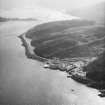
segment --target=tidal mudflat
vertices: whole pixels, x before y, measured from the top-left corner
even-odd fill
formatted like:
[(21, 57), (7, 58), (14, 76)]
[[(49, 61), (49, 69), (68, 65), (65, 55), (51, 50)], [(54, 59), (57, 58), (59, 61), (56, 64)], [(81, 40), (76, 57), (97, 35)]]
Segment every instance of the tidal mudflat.
[(105, 103), (105, 98), (101, 98), (97, 95), (98, 91), (94, 89), (85, 86), (79, 83), (78, 83), (70, 78), (67, 78), (67, 74), (63, 72), (44, 69), (42, 63), (35, 60), (29, 59), (26, 56), (24, 47), (20, 44), (22, 44), (21, 40), (16, 36), (18, 36), (26, 31), (30, 28), (37, 24), (35, 23), (37, 22), (7, 22), (0, 24), (0, 104), (3, 105), (30, 105), (104, 105)]

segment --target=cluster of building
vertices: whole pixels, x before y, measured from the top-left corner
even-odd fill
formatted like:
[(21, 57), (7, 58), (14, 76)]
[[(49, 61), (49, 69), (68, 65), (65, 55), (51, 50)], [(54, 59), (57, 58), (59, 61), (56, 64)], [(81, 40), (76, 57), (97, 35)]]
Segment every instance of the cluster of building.
[(60, 60), (56, 58), (49, 60), (47, 62), (46, 61), (44, 66), (45, 68), (56, 69), (54, 70), (58, 69), (62, 71), (65, 71), (71, 75), (75, 75), (78, 74), (78, 75), (83, 77), (86, 76), (86, 72), (83, 72), (82, 68), (84, 67), (85, 63), (86, 62), (80, 61), (70, 62), (62, 60)]

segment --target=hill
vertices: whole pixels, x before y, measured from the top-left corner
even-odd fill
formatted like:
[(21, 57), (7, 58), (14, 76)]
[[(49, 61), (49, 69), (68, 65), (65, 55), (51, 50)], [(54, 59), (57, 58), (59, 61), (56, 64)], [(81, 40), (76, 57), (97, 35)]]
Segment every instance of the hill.
[(9, 20), (6, 18), (0, 17), (0, 22), (4, 22)]
[(38, 19), (28, 18), (10, 18), (0, 17), (0, 22), (13, 21), (36, 21)]
[[(102, 84), (104, 84), (105, 84), (105, 56), (105, 52), (102, 52), (104, 53), (100, 55), (98, 59), (94, 61), (84, 68), (84, 70), (87, 72), (87, 76), (86, 74), (87, 78), (88, 78)], [(105, 85), (104, 85), (104, 89), (105, 87)]]
[[(27, 32), (25, 33), (26, 37), (31, 39), (31, 46), (34, 47), (33, 51), (34, 51), (33, 55), (31, 56), (37, 55), (37, 57), (42, 58), (52, 59), (57, 58), (61, 61), (65, 61), (69, 63), (70, 63), (70, 60), (74, 59), (78, 61), (78, 60), (81, 61), (80, 59), (84, 60), (84, 61), (88, 60), (85, 66), (85, 63), (84, 66), (81, 70), (84, 71), (85, 75), (85, 77), (77, 75), (72, 75), (73, 77), (72, 76), (73, 79), (86, 84), (97, 89), (105, 89), (105, 25), (99, 24), (94, 23), (93, 21), (84, 20), (76, 19), (78, 20), (64, 21), (58, 21), (41, 24), (35, 27), (34, 27)], [(91, 61), (91, 58), (99, 58), (97, 59), (93, 59), (95, 60)], [(79, 68), (76, 70), (80, 70), (81, 69)], [(30, 57), (33, 58), (35, 58), (34, 57)], [(74, 64), (76, 63), (75, 61)]]
[(82, 57), (91, 57), (99, 55), (103, 50), (104, 52), (105, 44), (105, 26), (103, 25), (98, 25), (91, 21), (83, 20), (82, 20), (78, 19), (80, 20), (62, 21), (51, 22), (39, 25), (30, 30), (26, 33), (26, 36), (31, 39), (31, 45), (35, 47), (34, 52), (38, 55), (42, 57), (48, 58), (52, 58), (55, 57), (63, 59), (65, 58)]

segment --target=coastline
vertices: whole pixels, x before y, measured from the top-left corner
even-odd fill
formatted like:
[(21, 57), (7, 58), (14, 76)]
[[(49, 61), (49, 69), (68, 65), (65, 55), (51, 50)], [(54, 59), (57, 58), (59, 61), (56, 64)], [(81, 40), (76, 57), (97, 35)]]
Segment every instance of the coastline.
[[(58, 68), (57, 69), (57, 70), (64, 71), (66, 71), (67, 75), (68, 74), (70, 75), (66, 77), (70, 78), (69, 77), (78, 82), (84, 84), (89, 87), (95, 88), (95, 89), (99, 90), (100, 93), (103, 93), (98, 95), (104, 97), (105, 97), (104, 92), (103, 92), (105, 88), (104, 85), (105, 84), (98, 83), (89, 79), (88, 79), (85, 77), (80, 76), (77, 74), (73, 75), (73, 74), (66, 70), (62, 70)], [(33, 59), (41, 62), (47, 62), (49, 59), (44, 58), (37, 55), (33, 52), (33, 48), (34, 49), (30, 44), (31, 39), (30, 41), (30, 39), (26, 38), (25, 34), (21, 34), (23, 35), (17, 36), (21, 39), (22, 43), (22, 47), (23, 45), (25, 49), (25, 53), (26, 55), (29, 59)], [(51, 69), (54, 69), (52, 68), (48, 67)]]
[(32, 47), (29, 43), (31, 42), (26, 38), (25, 34), (21, 34), (23, 35), (17, 36), (21, 39), (22, 43), (22, 47), (23, 45), (25, 49), (25, 53), (26, 55), (29, 59), (33, 59), (43, 62), (47, 61), (47, 59), (42, 57), (40, 57), (33, 52), (31, 48)]
[[(37, 55), (31, 50), (35, 48), (32, 48), (31, 44), (30, 46), (30, 41), (29, 40), (31, 39), (26, 38), (25, 34), (21, 34), (23, 35), (17, 36), (21, 39), (22, 43), (22, 47), (23, 45), (25, 49), (25, 53), (28, 58), (31, 59), (37, 60), (41, 62), (47, 62), (49, 59), (44, 58)], [(61, 71), (65, 71), (68, 72), (66, 73), (72, 76), (67, 76), (73, 79), (78, 82), (83, 83), (81, 84), (85, 84), (89, 87), (92, 87), (98, 89), (98, 90), (103, 89), (105, 88), (102, 88), (103, 84), (99, 83), (97, 83), (91, 80), (86, 78), (86, 77), (79, 76), (78, 74), (74, 75), (71, 74), (73, 73), (70, 74), (69, 71), (63, 70), (58, 69)]]

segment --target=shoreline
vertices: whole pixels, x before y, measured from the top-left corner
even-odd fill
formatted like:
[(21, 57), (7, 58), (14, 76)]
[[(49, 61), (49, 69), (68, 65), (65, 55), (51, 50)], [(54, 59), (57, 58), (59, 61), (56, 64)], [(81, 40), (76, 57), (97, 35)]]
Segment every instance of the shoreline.
[[(86, 78), (85, 76), (81, 76), (77, 74), (73, 74), (68, 71), (67, 70), (62, 70), (58, 68), (55, 70), (64, 71), (65, 72), (66, 71), (67, 75), (68, 74), (70, 75), (66, 77), (68, 78), (72, 78), (71, 79), (75, 80), (75, 81), (85, 85), (89, 87), (97, 89), (100, 93), (99, 96), (101, 97), (105, 97), (105, 95), (103, 91), (105, 90), (104, 86), (105, 84), (103, 83), (104, 84), (98, 83), (96, 82)], [(25, 49), (25, 55), (30, 59), (36, 60), (42, 62), (46, 62), (51, 59), (44, 58), (37, 55), (31, 50), (34, 49), (30, 44), (30, 41), (27, 37), (26, 39), (25, 33), (23, 34), (19, 36), (17, 36), (21, 39), (22, 45)], [(54, 69), (50, 67), (48, 67), (51, 69)]]
[(47, 59), (42, 57), (40, 57), (33, 52), (32, 51), (30, 48), (31, 48), (31, 45), (28, 44), (30, 43), (28, 39), (27, 41), (27, 37), (26, 39), (25, 34), (21, 34), (23, 35), (18, 36), (22, 43), (22, 45), (25, 49), (25, 53), (28, 58), (31, 59), (37, 60), (41, 62), (43, 62), (47, 61)]

